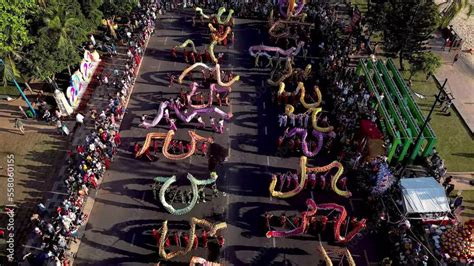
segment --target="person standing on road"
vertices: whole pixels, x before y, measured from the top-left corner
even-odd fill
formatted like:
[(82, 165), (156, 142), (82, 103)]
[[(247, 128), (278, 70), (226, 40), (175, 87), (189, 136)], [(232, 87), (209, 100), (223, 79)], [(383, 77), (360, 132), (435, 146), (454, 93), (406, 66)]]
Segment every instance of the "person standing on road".
[(207, 231), (203, 230), (202, 229), (201, 237), (204, 249), (205, 248), (207, 248), (208, 244), (208, 235)]
[(457, 54), (456, 54), (453, 60), (452, 66), (453, 65), (458, 61), (459, 57), (459, 53)]
[(206, 125), (201, 116), (199, 116), (198, 115), (197, 120), (199, 124), (200, 125), (197, 127), (202, 128), (204, 129), (206, 126)]
[(441, 112), (446, 113), (447, 113), (452, 104), (452, 100), (450, 99), (448, 100), (447, 100), (445, 105), (443, 107), (441, 111)]
[(210, 118), (210, 123), (212, 130), (217, 132), (217, 127), (215, 121), (215, 119), (214, 118)]
[(203, 142), (201, 146), (201, 151), (203, 156), (206, 156), (208, 147), (207, 148), (207, 143), (205, 142)]
[(169, 119), (169, 126), (170, 130), (177, 131), (177, 127), (175, 123), (176, 120), (174, 119)]
[(21, 119), (17, 118), (15, 119), (15, 123), (14, 127), (18, 129), (21, 133), (22, 134), (24, 135), (24, 124)]
[(173, 59), (177, 59), (176, 47), (173, 47), (171, 51), (171, 55)]
[(80, 114), (82, 113), (77, 113), (76, 116), (76, 122), (72, 133), (74, 134), (76, 131), (78, 129), (83, 125), (84, 121), (84, 115)]
[(223, 134), (224, 132), (224, 120), (221, 118), (218, 123), (218, 133)]

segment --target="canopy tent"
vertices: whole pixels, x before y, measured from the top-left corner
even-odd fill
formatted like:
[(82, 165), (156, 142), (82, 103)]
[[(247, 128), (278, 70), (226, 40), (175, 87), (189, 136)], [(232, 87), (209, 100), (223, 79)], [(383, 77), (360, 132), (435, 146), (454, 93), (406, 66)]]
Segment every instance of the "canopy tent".
[(447, 213), (451, 212), (444, 188), (432, 177), (422, 177), (420, 178), (407, 178), (399, 180), (406, 214), (416, 214), (439, 213)]

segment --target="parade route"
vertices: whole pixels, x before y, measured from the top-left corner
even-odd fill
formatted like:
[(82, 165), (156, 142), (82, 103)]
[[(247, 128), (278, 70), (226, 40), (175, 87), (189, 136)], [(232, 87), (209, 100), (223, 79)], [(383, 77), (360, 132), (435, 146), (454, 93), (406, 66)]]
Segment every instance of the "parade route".
[[(209, 129), (196, 131), (200, 136), (214, 136), (216, 143), (229, 148), (229, 159), (217, 169), (219, 196), (205, 203), (198, 203), (191, 212), (181, 216), (170, 215), (153, 196), (151, 188), (153, 177), (177, 175), (179, 183), (186, 187), (185, 176), (188, 172), (202, 179), (207, 177), (207, 159), (197, 154), (181, 161), (171, 161), (158, 154), (159, 160), (155, 162), (135, 159), (132, 150), (135, 143), (142, 144), (148, 132), (166, 132), (169, 126), (161, 125), (147, 130), (138, 126), (142, 114), (154, 115), (162, 98), (176, 97), (179, 93), (179, 85), (168, 87), (168, 73), (178, 75), (187, 66), (183, 63), (170, 60), (170, 48), (192, 38), (198, 48), (207, 42), (207, 28), (203, 26), (190, 27), (192, 23), (174, 14), (168, 14), (159, 19), (155, 33), (150, 39), (121, 130), (122, 142), (120, 151), (106, 175), (99, 192), (74, 263), (78, 265), (97, 265), (127, 263), (135, 265), (145, 265), (163, 260), (157, 254), (156, 240), (151, 236), (152, 229), (159, 229), (163, 220), (168, 220), (171, 228), (187, 231), (191, 217), (203, 218), (213, 222), (225, 221), (228, 226), (223, 232), (226, 242), (220, 253), (215, 243), (207, 249), (200, 247), (183, 256), (177, 257), (161, 265), (171, 265), (189, 262), (192, 255), (213, 259), (229, 265), (267, 265), (271, 263), (291, 265), (310, 265), (319, 255), (316, 246), (318, 236), (308, 235), (289, 238), (266, 238), (263, 215), (267, 211), (276, 213), (297, 214), (307, 197), (313, 197), (319, 202), (337, 202), (350, 206), (349, 201), (333, 195), (320, 195), (307, 191), (291, 199), (283, 200), (269, 196), (268, 188), (272, 173), (297, 169), (299, 157), (284, 157), (276, 151), (275, 146), (281, 130), (277, 127), (277, 107), (271, 103), (271, 88), (264, 82), (269, 74), (268, 70), (254, 68), (252, 59), (248, 55), (248, 48), (263, 38), (265, 22), (259, 21), (236, 19), (235, 32), (237, 41), (228, 50), (221, 46), (216, 51), (224, 53), (223, 70), (231, 69), (242, 78), (233, 86), (230, 98), (233, 117), (223, 134), (212, 133)], [(186, 139), (188, 126), (181, 123), (178, 127), (177, 139)], [(355, 247), (354, 259), (366, 261), (361, 248)], [(301, 245), (303, 239), (313, 244)], [(175, 203), (176, 208), (185, 206)], [(317, 160), (324, 163), (324, 157)]]

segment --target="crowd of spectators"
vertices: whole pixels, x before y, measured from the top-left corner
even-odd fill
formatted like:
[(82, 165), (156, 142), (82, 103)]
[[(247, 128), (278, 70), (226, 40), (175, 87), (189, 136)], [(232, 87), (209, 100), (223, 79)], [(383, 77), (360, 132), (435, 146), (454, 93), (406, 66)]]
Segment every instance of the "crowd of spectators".
[[(24, 258), (33, 265), (41, 265), (47, 261), (54, 262), (59, 265), (68, 265), (68, 250), (72, 241), (76, 241), (79, 235), (80, 226), (88, 219), (83, 210), (90, 187), (96, 189), (106, 169), (108, 169), (116, 151), (121, 142), (119, 131), (120, 123), (124, 115), (127, 101), (131, 87), (134, 82), (136, 72), (145, 48), (146, 39), (153, 33), (155, 14), (157, 7), (155, 3), (148, 3), (133, 11), (131, 22), (127, 29), (126, 42), (128, 46), (126, 70), (121, 72), (114, 68), (113, 73), (117, 78), (117, 82), (102, 84), (107, 86), (109, 97), (108, 104), (104, 110), (98, 111), (94, 107), (90, 112), (90, 133), (83, 139), (81, 144), (76, 146), (74, 151), (68, 151), (67, 161), (68, 165), (64, 175), (64, 179), (67, 195), (60, 205), (56, 206), (55, 211), (49, 211), (43, 203), (39, 203), (37, 212), (32, 215), (31, 219), (35, 237), (35, 241), (40, 251), (26, 254)], [(88, 48), (96, 48), (97, 44), (92, 37)], [(83, 123), (76, 123), (77, 128)], [(76, 114), (77, 119), (79, 115), (83, 118), (82, 114)]]

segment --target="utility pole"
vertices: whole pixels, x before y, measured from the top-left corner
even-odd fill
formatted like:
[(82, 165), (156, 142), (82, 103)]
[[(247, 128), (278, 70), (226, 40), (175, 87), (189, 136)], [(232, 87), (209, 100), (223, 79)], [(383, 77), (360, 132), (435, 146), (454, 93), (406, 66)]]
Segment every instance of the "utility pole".
[[(443, 83), (432, 105), (429, 113), (425, 119), (425, 120), (415, 141), (413, 144), (412, 149), (417, 146), (420, 141), (423, 134), (423, 132), (426, 128), (428, 124), (431, 119), (432, 114), (439, 100), (441, 95), (444, 91), (445, 86), (447, 82), (447, 78), (446, 78)], [(405, 160), (403, 167), (398, 178), (398, 181), (402, 178), (407, 167), (408, 163), (409, 160)], [(435, 77), (432, 74), (433, 78)]]
[[(31, 111), (34, 117), (36, 117), (36, 112), (35, 110), (28, 99), (19, 85), (16, 80), (13, 73), (9, 70), (11, 69), (7, 69), (8, 74), (11, 78), (20, 94), (27, 104)], [(0, 59), (0, 66), (4, 65), (2, 66), (5, 68), (6, 68), (5, 61), (4, 63), (3, 59)]]

